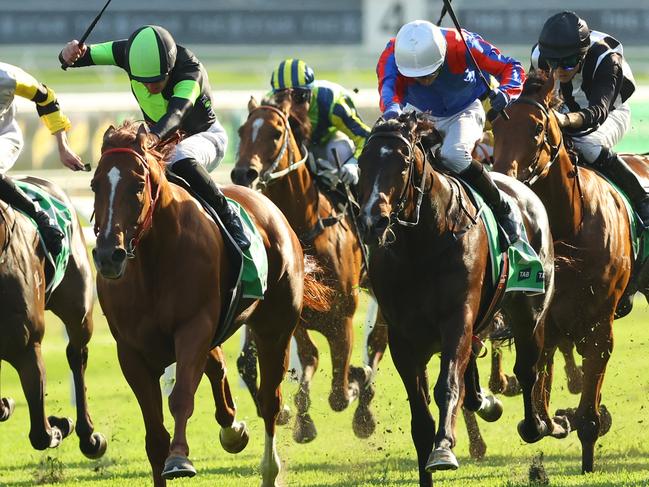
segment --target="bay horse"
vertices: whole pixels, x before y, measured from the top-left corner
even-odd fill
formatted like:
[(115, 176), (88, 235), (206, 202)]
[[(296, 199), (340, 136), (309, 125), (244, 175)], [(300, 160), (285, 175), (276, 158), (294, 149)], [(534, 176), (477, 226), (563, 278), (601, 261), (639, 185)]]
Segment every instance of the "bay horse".
[[(204, 372), (211, 382), (222, 446), (230, 453), (239, 453), (249, 441), (245, 424), (236, 420), (236, 410), (227, 380), (223, 353), (211, 344), (219, 324), (225, 291), (231, 287), (231, 267), (225, 249), (224, 237), (218, 227), (186, 190), (168, 181), (164, 171), (163, 154), (146, 148), (146, 127), (126, 122), (116, 129), (112, 126), (105, 132), (101, 157), (92, 180), (96, 221), (97, 247), (92, 251), (96, 266), (99, 299), (116, 342), (120, 366), (140, 405), (146, 429), (146, 449), (156, 487), (165, 486), (167, 479), (195, 475), (196, 471), (189, 459), (186, 425), (193, 411), (195, 393)], [(261, 377), (258, 400), (265, 427), (265, 446), (261, 464), (262, 486), (274, 486), (280, 467), (275, 441), (275, 422), (281, 403), (281, 383), (287, 368), (289, 342), (300, 315), (303, 299), (311, 306), (327, 307), (325, 288), (311, 279), (305, 279), (303, 254), (297, 238), (278, 209), (264, 196), (245, 188), (227, 187), (223, 192), (244, 206), (261, 233), (268, 259), (268, 286), (262, 301), (242, 297), (236, 312), (235, 325), (248, 324), (258, 347)], [(175, 384), (168, 401), (175, 425), (172, 439), (164, 426), (159, 379), (165, 368), (177, 362)]]
[[(475, 355), (472, 351), (473, 336), (480, 331), (476, 328), (491, 300), (492, 291), (487, 282), (489, 252), (485, 227), (476, 219), (478, 211), (457, 179), (438, 172), (426, 155), (441, 142), (441, 137), (425, 114), (404, 113), (397, 119), (377, 122), (359, 159), (361, 174), (360, 179), (361, 225), (371, 245), (370, 278), (380, 306), (388, 323), (389, 343), (392, 358), (406, 389), (411, 413), (411, 432), (418, 459), (420, 486), (432, 486), (431, 471), (459, 468), (452, 449), (455, 445), (455, 424), (460, 406), (479, 413), (492, 403), (480, 394)], [(513, 198), (521, 213), (530, 243), (542, 260), (546, 293), (529, 296), (519, 292), (506, 293), (499, 311), (512, 328), (517, 352), (514, 371), (522, 387), (525, 419), (518, 424), (519, 435), (527, 442), (535, 441), (550, 432), (537, 413), (531, 394), (537, 380), (536, 363), (540, 355), (544, 331), (544, 321), (553, 293), (553, 250), (547, 217), (542, 204), (532, 191), (514, 179), (498, 175), (494, 178), (500, 188)], [(439, 409), (439, 429), (429, 410), (430, 395), (426, 368), (433, 354), (441, 353), (440, 371), (434, 390), (434, 397)]]
[(594, 450), (597, 439), (610, 428), (611, 416), (601, 403), (601, 389), (608, 361), (613, 349), (613, 322), (616, 310), (632, 276), (633, 258), (629, 219), (621, 196), (606, 180), (587, 167), (575, 166), (565, 146), (561, 130), (551, 109), (555, 105), (553, 77), (536, 72), (526, 81), (521, 97), (507, 109), (511, 121), (496, 120), (493, 125), (495, 134), (494, 169), (518, 178), (533, 189), (546, 206), (554, 240), (556, 263), (556, 295), (548, 316), (543, 354), (539, 365), (543, 408), (546, 421), (549, 417), (548, 408), (553, 370), (553, 357), (559, 338), (566, 337), (572, 341), (583, 358), (583, 388), (577, 409), (556, 412), (567, 416), (571, 429), (576, 429), (582, 446), (582, 472), (592, 472), (594, 467)]
[[(107, 441), (103, 434), (96, 432), (89, 412), (86, 394), (85, 374), (88, 361), (88, 343), (93, 333), (93, 321), (92, 317), (94, 294), (91, 270), (84, 239), (76, 214), (72, 211), (72, 222), (69, 259), (61, 283), (46, 297), (46, 259), (36, 227), (27, 217), (0, 202), (0, 322), (0, 358), (13, 366), (18, 373), (29, 409), (30, 421), (29, 439), (33, 448), (40, 450), (57, 447), (74, 429), (79, 439), (80, 450), (87, 458), (96, 459), (102, 457), (107, 448)], [(65, 352), (73, 376), (76, 407), (76, 427), (71, 419), (65, 417), (47, 416), (44, 408), (46, 373), (41, 352), (41, 345), (45, 331), (45, 309), (50, 310), (64, 322), (69, 341)], [(35, 185), (72, 208), (72, 203), (63, 191), (51, 182), (36, 177), (26, 177), (24, 181)], [(0, 397), (0, 421), (7, 421), (14, 410), (15, 401), (8, 397)]]
[[(353, 342), (353, 317), (358, 304), (359, 285), (361, 281), (361, 248), (348, 214), (335, 218), (331, 202), (318, 188), (312, 175), (306, 165), (306, 149), (311, 129), (308, 118), (298, 116), (292, 109), (290, 96), (278, 101), (265, 100), (260, 104), (252, 97), (249, 103), (247, 119), (239, 129), (240, 144), (236, 163), (231, 175), (233, 183), (249, 187), (256, 181), (262, 192), (280, 208), (299, 237), (306, 254), (314, 257), (322, 271), (320, 278), (335, 290), (334, 306), (325, 312), (305, 308), (301, 322), (295, 332), (298, 354), (302, 367), (299, 390), (295, 398), (297, 412), (293, 435), (296, 442), (303, 443), (313, 440), (318, 432), (309, 413), (310, 403), (310, 384), (318, 368), (318, 350), (309, 335), (309, 330), (319, 331), (327, 340), (331, 351), (332, 377), (329, 405), (335, 411), (343, 411), (355, 398), (359, 400), (353, 419), (353, 430), (358, 437), (367, 438), (374, 432), (376, 422), (369, 405), (374, 395), (372, 380), (386, 347), (387, 331), (380, 318), (368, 336), (367, 348), (370, 366), (360, 367), (351, 365)], [(254, 392), (256, 365), (253, 357), (243, 355), (240, 365), (249, 388)]]

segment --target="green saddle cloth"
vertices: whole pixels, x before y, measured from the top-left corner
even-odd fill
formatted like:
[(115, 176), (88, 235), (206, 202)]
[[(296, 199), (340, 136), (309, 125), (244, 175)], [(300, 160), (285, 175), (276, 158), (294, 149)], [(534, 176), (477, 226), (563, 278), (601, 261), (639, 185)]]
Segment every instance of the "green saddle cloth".
[(244, 231), (252, 244), (243, 254), (243, 268), (241, 276), (242, 286), (242, 297), (257, 299), (262, 299), (267, 288), (268, 262), (266, 251), (261, 234), (255, 226), (246, 210), (235, 200), (227, 198), (228, 201), (238, 214), (243, 224)]
[[(42, 236), (39, 235), (43, 247), (48, 258), (46, 266), (50, 266), (48, 270), (46, 267), (46, 293), (52, 293), (63, 279), (70, 255), (71, 251), (72, 225), (72, 210), (66, 204), (35, 184), (29, 183), (18, 179), (14, 179), (16, 184), (34, 203), (48, 214), (50, 218), (64, 235), (62, 242), (62, 251), (55, 257), (49, 254), (45, 247)], [(30, 219), (36, 228), (36, 223)]]
[[(509, 262), (509, 268), (505, 292), (518, 291), (523, 291), (529, 294), (544, 294), (545, 277), (542, 264), (537, 254), (528, 241), (525, 229), (521, 228), (521, 238), (507, 249)], [(502, 268), (504, 259), (499, 237), (499, 227), (492, 211), (476, 191), (470, 188), (477, 206), (481, 208), (480, 215), (487, 231), (489, 246), (491, 270), (491, 284), (496, 287)], [(516, 205), (512, 201), (512, 208), (517, 211)]]

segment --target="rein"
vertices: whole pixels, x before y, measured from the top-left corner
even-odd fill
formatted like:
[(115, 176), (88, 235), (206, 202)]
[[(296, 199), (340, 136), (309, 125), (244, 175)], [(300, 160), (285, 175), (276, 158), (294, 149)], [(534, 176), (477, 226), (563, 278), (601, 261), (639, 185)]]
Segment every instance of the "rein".
[[(301, 159), (293, 162), (294, 154), (291, 146), (289, 146), (290, 132), (290, 124), (285, 114), (280, 110), (275, 107), (266, 105), (260, 105), (251, 111), (248, 118), (256, 111), (263, 109), (272, 111), (279, 115), (284, 124), (284, 139), (280, 151), (267, 170), (260, 174), (257, 188), (263, 190), (272, 182), (285, 176), (298, 168), (306, 162), (308, 156), (308, 152), (305, 147), (301, 147), (304, 155), (300, 154)], [(275, 171), (286, 153), (288, 149), (288, 166), (280, 171)]]
[[(152, 226), (153, 214), (158, 202), (161, 188), (159, 183), (154, 196), (153, 187), (151, 180), (151, 174), (147, 160), (139, 153), (131, 148), (121, 147), (109, 149), (103, 152), (99, 162), (108, 154), (115, 153), (128, 153), (134, 155), (145, 171), (146, 175), (146, 184), (150, 198), (149, 203), (149, 207), (146, 212), (142, 222), (138, 223), (134, 236), (128, 242), (126, 250), (129, 259), (135, 258), (135, 251), (144, 233)], [(98, 235), (99, 231), (97, 224), (95, 224), (95, 235)]]

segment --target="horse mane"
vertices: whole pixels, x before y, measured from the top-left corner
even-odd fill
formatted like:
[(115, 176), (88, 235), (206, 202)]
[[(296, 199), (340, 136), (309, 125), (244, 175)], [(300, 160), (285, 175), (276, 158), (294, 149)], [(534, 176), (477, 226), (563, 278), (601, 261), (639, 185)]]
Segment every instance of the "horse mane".
[[(131, 120), (127, 119), (118, 126), (109, 128), (105, 133), (101, 149), (102, 153), (106, 150), (111, 148), (130, 147), (136, 145), (136, 140), (138, 131), (141, 125), (146, 122)], [(153, 157), (164, 171), (165, 166), (164, 162), (169, 159), (176, 144), (166, 143), (155, 148), (147, 149), (145, 152)]]
[(288, 94), (283, 96), (276, 96), (262, 99), (261, 105), (270, 106), (283, 111), (283, 105), (287, 103), (290, 105), (288, 121), (298, 146), (309, 146), (312, 133), (312, 126), (306, 110), (303, 114), (294, 110)]
[[(538, 98), (542, 89), (549, 80), (549, 74), (543, 70), (537, 69), (529, 72), (522, 91), (521, 96), (533, 98)], [(563, 104), (563, 100), (560, 94), (560, 92), (553, 90), (553, 95), (549, 103), (549, 108), (556, 108)]]
[(407, 112), (394, 119), (386, 120), (380, 119), (373, 128), (371, 134), (391, 132), (399, 132), (407, 138), (412, 141), (419, 139), (425, 149), (428, 150), (437, 144), (441, 143), (443, 139), (442, 135), (436, 128), (434, 122), (428, 113), (422, 112), (417, 113), (413, 112)]

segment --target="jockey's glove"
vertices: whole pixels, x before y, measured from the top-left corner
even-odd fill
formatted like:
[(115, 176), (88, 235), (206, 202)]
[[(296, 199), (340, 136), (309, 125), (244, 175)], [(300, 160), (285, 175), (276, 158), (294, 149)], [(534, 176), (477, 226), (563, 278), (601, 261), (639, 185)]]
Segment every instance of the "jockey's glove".
[(392, 103), (383, 113), (382, 118), (385, 120), (389, 120), (395, 118), (397, 118), (402, 112), (401, 107), (396, 103)]
[(357, 184), (359, 179), (359, 169), (358, 162), (356, 158), (352, 157), (342, 166), (339, 173), (339, 180), (345, 184), (353, 186)]
[(510, 99), (508, 94), (503, 91), (499, 89), (493, 89), (489, 95), (490, 102), (492, 109), (496, 111), (496, 112), (500, 112), (505, 109), (508, 104)]

